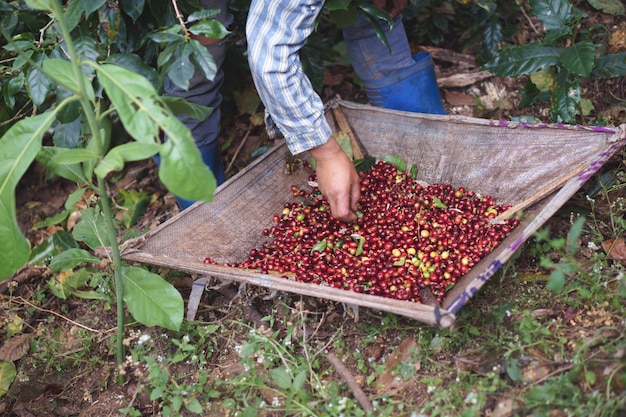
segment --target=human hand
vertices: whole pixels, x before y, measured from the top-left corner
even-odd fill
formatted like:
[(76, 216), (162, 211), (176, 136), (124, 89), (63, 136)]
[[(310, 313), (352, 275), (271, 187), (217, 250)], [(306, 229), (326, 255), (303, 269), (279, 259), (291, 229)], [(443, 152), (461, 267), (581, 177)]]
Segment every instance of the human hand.
[(398, 15), (403, 11), (407, 4), (407, 0), (373, 0), (373, 5), (387, 11), (390, 14), (391, 18), (395, 18)]
[(333, 137), (328, 142), (323, 145), (309, 151), (316, 161), (316, 168), (318, 187), (330, 205), (331, 213), (336, 219), (348, 222), (356, 220), (356, 215), (357, 205), (360, 198), (360, 190), (359, 177), (353, 163)]

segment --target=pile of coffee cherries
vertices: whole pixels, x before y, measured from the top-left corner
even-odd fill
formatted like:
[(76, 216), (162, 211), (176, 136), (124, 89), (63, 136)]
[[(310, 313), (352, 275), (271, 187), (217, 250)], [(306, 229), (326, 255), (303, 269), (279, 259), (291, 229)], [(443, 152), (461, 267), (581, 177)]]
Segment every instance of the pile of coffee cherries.
[(509, 207), (496, 204), (491, 197), (478, 195), (472, 191), (443, 184), (426, 185), (415, 180), (409, 172), (403, 172), (389, 162), (378, 161), (370, 170), (360, 173), (361, 195), (359, 217), (353, 224), (339, 221), (331, 216), (329, 205), (317, 188), (315, 173), (309, 177), (309, 183), (303, 189), (295, 185), (291, 188), (296, 201), (285, 203), (282, 212), (273, 216), (273, 226), (262, 233), (269, 238), (260, 248), (251, 249), (247, 260), (230, 266), (259, 270), (263, 273), (274, 273), (287, 278), (396, 299), (420, 302), (420, 291), (428, 287), (440, 303), (458, 279), (490, 252), (519, 224), (517, 219), (494, 222), (494, 218)]

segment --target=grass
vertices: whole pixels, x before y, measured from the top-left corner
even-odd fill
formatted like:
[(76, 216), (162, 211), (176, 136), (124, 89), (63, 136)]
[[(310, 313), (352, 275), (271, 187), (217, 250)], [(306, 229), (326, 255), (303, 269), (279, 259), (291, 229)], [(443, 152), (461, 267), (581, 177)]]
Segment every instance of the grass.
[[(608, 241), (621, 239), (626, 229), (623, 183), (617, 183), (591, 200), (577, 196), (542, 228), (459, 312), (454, 329), (441, 329), (387, 313), (362, 308), (356, 323), (351, 311), (338, 303), (281, 294), (266, 300), (267, 290), (246, 288), (237, 302), (221, 299), (218, 292), (207, 291), (196, 321), (185, 321), (179, 333), (127, 322), (127, 361), (120, 370), (128, 381), (121, 387), (115, 383), (114, 335), (115, 317), (106, 300), (60, 299), (51, 296), (46, 280), (29, 286), (29, 294), (10, 293), (4, 300), (6, 307), (5, 332), (30, 332), (29, 352), (16, 360), (18, 376), (0, 406), (7, 415), (27, 403), (35, 415), (72, 415), (72, 409), (97, 415), (312, 416), (392, 416), (397, 417), (474, 416), (540, 416), (613, 417), (626, 416), (626, 284), (618, 253), (602, 249)], [(265, 327), (249, 324), (243, 307), (252, 304), (265, 315)], [(159, 273), (173, 281), (184, 293), (186, 274), (162, 269)], [(341, 359), (357, 388), (330, 362), (330, 353)], [(32, 390), (34, 399), (24, 398), (38, 380), (47, 381), (41, 392)], [(588, 204), (582, 208), (576, 198)]]
[[(132, 351), (135, 369), (147, 369), (136, 377), (152, 399), (161, 398), (165, 404), (187, 405), (180, 391), (183, 381), (172, 381), (171, 367), (183, 360), (194, 369), (190, 374), (178, 373), (176, 378), (187, 379), (187, 393), (207, 409), (218, 410), (226, 415), (251, 416), (307, 415), (314, 416), (368, 416), (346, 384), (329, 364), (326, 355), (331, 351), (341, 358), (366, 393), (379, 416), (473, 416), (499, 412), (511, 416), (625, 416), (624, 397), (626, 387), (624, 322), (623, 283), (609, 277), (621, 276), (622, 267), (607, 264), (606, 258), (596, 254), (585, 272), (579, 264), (562, 292), (556, 293), (546, 287), (549, 277), (545, 270), (531, 274), (518, 270), (520, 258), (511, 262), (460, 312), (455, 329), (439, 329), (391, 315), (367, 310), (358, 323), (338, 311), (313, 310), (307, 301), (283, 296), (275, 303), (274, 316), (268, 318), (274, 330), (250, 327), (237, 318), (210, 324), (202, 320), (186, 324), (185, 335), (162, 335), (134, 345)], [(323, 320), (334, 312), (338, 316), (330, 323)], [(158, 363), (153, 357), (158, 352), (165, 357)], [(389, 386), (380, 386), (380, 380), (391, 381)], [(528, 245), (540, 245), (540, 239)], [(589, 273), (600, 270), (600, 276)], [(386, 365), (396, 358), (394, 366)]]

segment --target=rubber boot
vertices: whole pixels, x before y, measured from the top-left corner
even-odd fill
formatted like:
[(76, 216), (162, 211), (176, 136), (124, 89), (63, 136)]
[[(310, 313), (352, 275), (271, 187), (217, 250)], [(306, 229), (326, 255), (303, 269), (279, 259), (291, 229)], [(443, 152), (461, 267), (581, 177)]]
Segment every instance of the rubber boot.
[(421, 52), (413, 55), (415, 64), (393, 73), (383, 78), (375, 80), (363, 80), (364, 87), (371, 104), (375, 106), (398, 110), (421, 113), (440, 114), (446, 114), (438, 89), (431, 55), (427, 52)]

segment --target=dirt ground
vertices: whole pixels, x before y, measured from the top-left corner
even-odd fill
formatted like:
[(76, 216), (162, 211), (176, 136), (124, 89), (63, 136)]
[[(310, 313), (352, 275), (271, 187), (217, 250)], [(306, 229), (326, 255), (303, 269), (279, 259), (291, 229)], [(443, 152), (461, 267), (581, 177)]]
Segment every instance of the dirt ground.
[[(31, 268), (21, 272), (19, 284), (12, 294), (12, 304), (35, 310), (26, 323), (33, 332), (58, 332), (54, 338), (63, 344), (62, 350), (69, 355), (78, 345), (78, 331), (85, 325), (98, 331), (92, 346), (92, 355), (98, 354), (106, 364), (95, 371), (87, 364), (78, 363), (73, 374), (65, 373), (63, 379), (57, 379), (53, 365), (33, 367), (21, 366), (11, 394), (0, 401), (0, 415), (25, 417), (34, 416), (114, 416), (135, 392), (136, 387), (131, 383), (120, 386), (114, 382), (116, 372), (115, 357), (111, 342), (116, 324), (114, 310), (105, 310), (102, 305), (75, 298), (60, 300), (50, 296), (46, 304), (33, 308), (33, 298), (51, 274), (44, 268)], [(538, 120), (548, 121), (545, 105), (523, 109), (517, 108), (521, 79), (507, 80), (481, 73), (470, 55), (463, 55), (451, 50), (428, 48), (434, 58), (445, 106), (450, 114), (496, 119), (505, 119), (515, 116), (535, 116)], [(34, 164), (18, 187), (18, 209), (20, 226), (35, 247), (58, 230), (54, 227), (39, 229), (34, 225), (62, 209), (66, 197), (75, 185), (57, 178), (47, 179), (43, 167)], [(128, 165), (111, 189), (141, 190), (151, 196), (147, 210), (134, 227), (141, 231), (152, 229), (178, 212), (174, 199), (158, 181), (152, 160)], [(223, 159), (230, 177), (254, 160), (255, 151), (268, 142), (258, 117), (232, 112), (224, 115), (222, 141), (236, 138), (224, 153)], [(592, 81), (584, 86), (583, 95), (597, 106), (592, 117), (608, 115), (616, 121), (626, 122), (626, 78)], [(238, 315), (227, 308), (231, 300), (226, 289), (202, 301), (198, 314), (210, 313), (218, 318), (230, 317), (251, 322), (272, 311), (274, 301), (251, 295), (252, 311)], [(344, 99), (362, 102), (366, 99), (362, 91), (353, 83), (351, 67), (331, 66), (327, 70), (323, 95), (326, 100), (337, 94)], [(336, 309), (336, 314), (329, 314), (319, 325), (316, 337), (322, 339), (331, 334), (338, 325), (345, 323), (341, 306), (329, 306), (318, 300), (308, 300), (311, 309), (324, 310)], [(616, 317), (599, 317), (589, 310), (557, 314), (573, 314), (588, 321), (584, 329), (590, 333), (610, 322), (621, 319)], [(182, 276), (176, 284), (186, 300), (191, 286), (191, 278)], [(343, 337), (355, 339), (347, 344), (357, 343), (362, 336), (358, 331), (346, 331)], [(602, 107), (609, 96), (617, 98), (620, 104), (612, 107)], [(146, 403), (146, 415), (150, 415), (149, 402), (144, 398), (137, 399)], [(2, 292), (2, 303), (8, 302), (6, 288)], [(580, 197), (575, 197), (571, 204), (580, 204)], [(45, 327), (52, 320), (58, 321), (55, 326)], [(236, 366), (234, 358), (228, 366)], [(405, 395), (420, 395), (417, 391)], [(383, 351), (371, 355), (381, 356)], [(622, 18), (621, 27), (626, 26)]]

